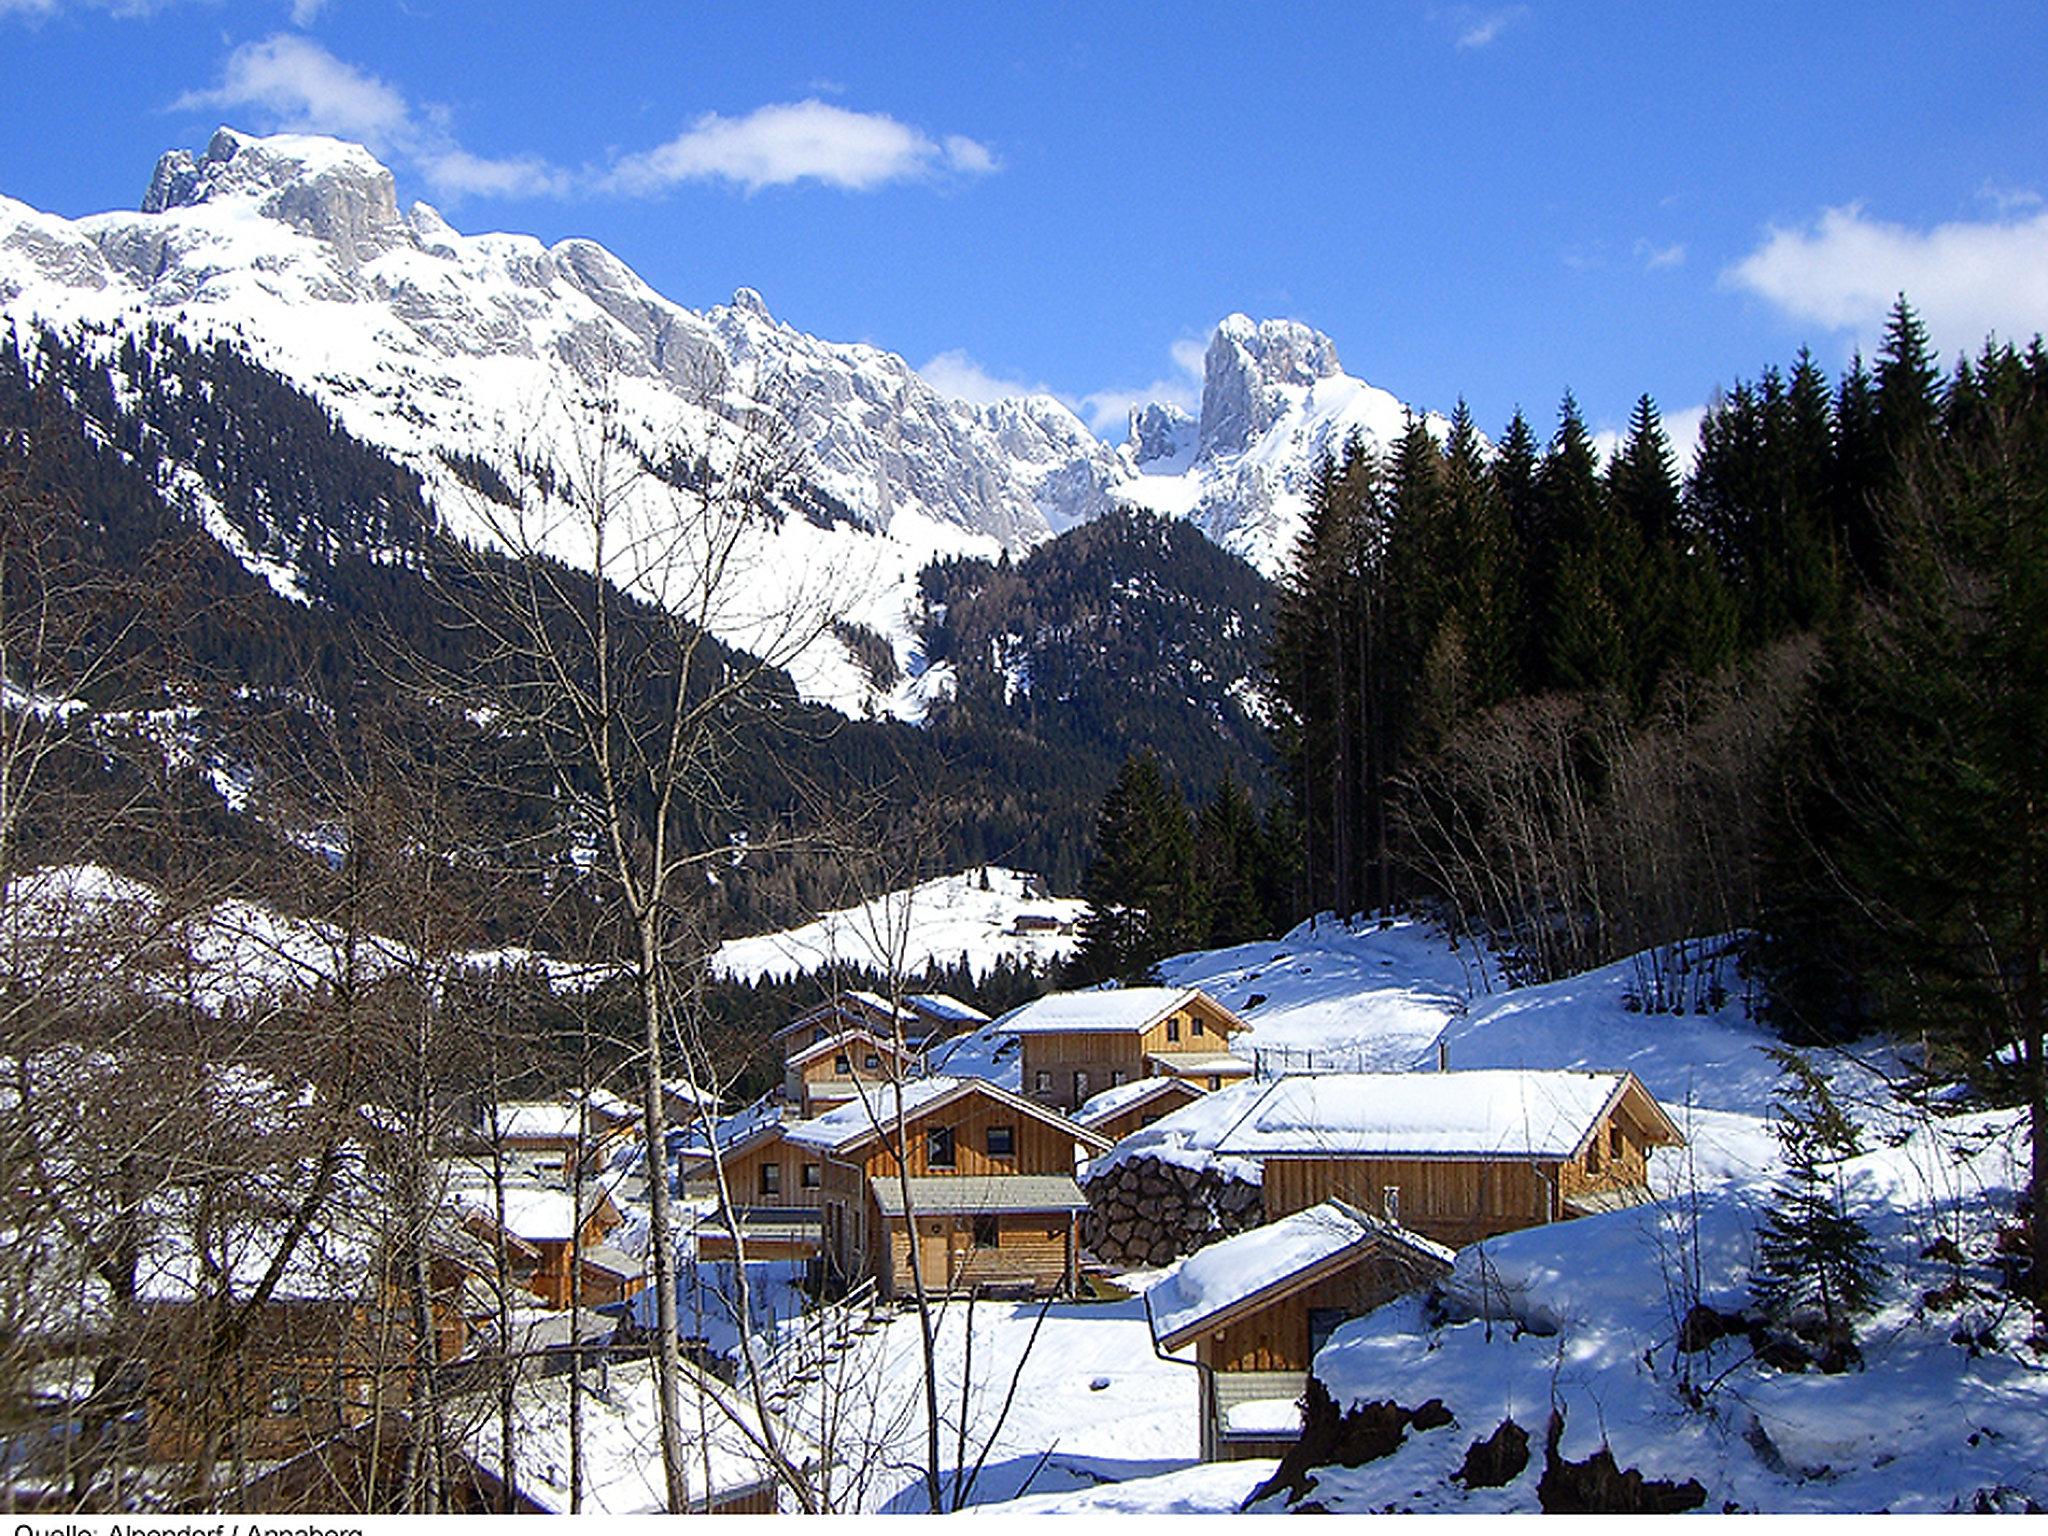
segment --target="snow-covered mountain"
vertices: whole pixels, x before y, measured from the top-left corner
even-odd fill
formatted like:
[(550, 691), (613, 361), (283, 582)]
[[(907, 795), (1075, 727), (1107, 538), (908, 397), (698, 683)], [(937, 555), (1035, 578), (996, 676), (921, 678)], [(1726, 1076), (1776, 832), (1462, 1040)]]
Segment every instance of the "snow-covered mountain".
[[(474, 468), (479, 459), (513, 478), (588, 441), (593, 388), (601, 384), (615, 423), (649, 460), (763, 407), (789, 426), (806, 490), (754, 554), (757, 595), (770, 608), (826, 574), (845, 617), (890, 639), (905, 683), (883, 700), (841, 640), (825, 636), (791, 670), (804, 694), (857, 714), (878, 707), (916, 716), (920, 665), (912, 623), (917, 572), (934, 556), (1020, 551), (1123, 501), (1191, 519), (1209, 536), (1271, 575), (1292, 550), (1315, 457), (1355, 428), (1383, 441), (1402, 426), (1401, 404), (1341, 371), (1331, 340), (1295, 322), (1226, 318), (1209, 347), (1200, 420), (1161, 405), (1133, 410), (1128, 442), (1115, 448), (1096, 438), (1064, 404), (1041, 394), (977, 406), (944, 398), (901, 358), (872, 347), (822, 341), (777, 321), (751, 288), (701, 314), (668, 300), (595, 242), (457, 232), (425, 203), (400, 210), (392, 173), (359, 146), (307, 135), (252, 137), (223, 127), (198, 157), (179, 149), (162, 156), (139, 210), (64, 220), (0, 196), (0, 310), (10, 321), (119, 333), (156, 322), (193, 337), (226, 337), (331, 408), (347, 430), (422, 474), (439, 513), (458, 533), (488, 536), (488, 505)], [(250, 549), (248, 558), (288, 568), (291, 549)], [(744, 619), (718, 628), (741, 646), (758, 642)], [(556, 552), (588, 560), (573, 538), (557, 530)], [(546, 481), (532, 476), (513, 488), (531, 497)]]

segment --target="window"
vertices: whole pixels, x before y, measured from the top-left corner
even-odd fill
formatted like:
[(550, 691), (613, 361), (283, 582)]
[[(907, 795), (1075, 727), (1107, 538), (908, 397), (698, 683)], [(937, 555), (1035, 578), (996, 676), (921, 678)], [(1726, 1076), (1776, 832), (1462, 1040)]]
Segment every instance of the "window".
[(1207, 1080), (1208, 1089), (1212, 1092), (1220, 1090), (1221, 1084), (1221, 1077), (1217, 1074), (1211, 1074)]
[(821, 1184), (821, 1166), (815, 1162), (804, 1162), (801, 1167), (800, 1182), (803, 1189), (818, 1189)]
[(1034, 1087), (1036, 1092), (1040, 1094), (1050, 1094), (1053, 1090), (1053, 1073), (1048, 1070), (1038, 1070), (1034, 1076)]
[(1205, 1023), (1198, 1015), (1191, 1020), (1191, 1031), (1194, 1036), (1201, 1036), (1207, 1033)]
[(300, 1383), (294, 1378), (281, 1376), (272, 1378), (269, 1395), (269, 1412), (273, 1415), (291, 1415), (299, 1412), (302, 1400)]
[(1169, 1043), (1177, 1043), (1181, 1037), (1180, 1019), (1178, 1015), (1169, 1018), (1167, 1022), (1167, 1039)]
[(1085, 1101), (1089, 1094), (1089, 1073), (1085, 1070), (1077, 1070), (1073, 1075), (1073, 1097), (1077, 1104)]
[(840, 1053), (835, 1056), (834, 1065), (835, 1074), (841, 1076), (850, 1075), (850, 1057), (845, 1053)]
[(1386, 1220), (1398, 1224), (1400, 1220), (1400, 1201), (1401, 1191), (1398, 1185), (1383, 1186), (1383, 1213)]
[(1618, 1160), (1624, 1156), (1625, 1144), (1623, 1134), (1619, 1126), (1609, 1126), (1609, 1155)]
[(978, 1249), (994, 1249), (999, 1247), (1000, 1222), (995, 1215), (979, 1215), (974, 1218), (973, 1229), (973, 1246)]
[(947, 1126), (931, 1127), (927, 1133), (927, 1163), (929, 1167), (950, 1169), (955, 1166), (954, 1128)]
[(1601, 1152), (1599, 1140), (1596, 1136), (1587, 1146), (1585, 1157), (1585, 1166), (1589, 1174), (1599, 1174), (1602, 1165)]
[(880, 1067), (879, 1053), (869, 1052), (864, 1056), (864, 1069), (871, 1072), (878, 1071)]
[(780, 1163), (768, 1162), (761, 1165), (759, 1171), (759, 1192), (765, 1196), (780, 1194), (781, 1189), (781, 1177), (782, 1171)]
[(1128, 1073), (1121, 1069), (1112, 1069), (1110, 1076), (1110, 1087), (1122, 1086), (1128, 1079)]
[(1009, 1125), (992, 1126), (987, 1129), (986, 1151), (991, 1158), (1008, 1158), (1014, 1156), (1014, 1127)]

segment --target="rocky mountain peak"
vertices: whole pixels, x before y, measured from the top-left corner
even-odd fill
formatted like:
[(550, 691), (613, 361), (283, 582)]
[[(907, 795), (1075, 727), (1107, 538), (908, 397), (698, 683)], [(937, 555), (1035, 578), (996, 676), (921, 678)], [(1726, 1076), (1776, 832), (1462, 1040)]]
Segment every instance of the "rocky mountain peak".
[(318, 136), (289, 134), (258, 138), (222, 126), (197, 159), (185, 150), (173, 150), (160, 157), (141, 208), (144, 213), (160, 213), (239, 198), (254, 202), (258, 212), (329, 244), (344, 261), (353, 264), (411, 239), (411, 229), (398, 211), (393, 174), (362, 147)]
[(1243, 451), (1285, 413), (1290, 389), (1304, 389), (1342, 372), (1334, 343), (1327, 336), (1298, 321), (1272, 320), (1256, 323), (1243, 314), (1232, 314), (1219, 323), (1206, 354), (1198, 452), (1204, 460)]
[(1169, 403), (1154, 402), (1130, 407), (1125, 450), (1134, 467), (1179, 462), (1190, 454), (1197, 440), (1197, 422), (1186, 410)]

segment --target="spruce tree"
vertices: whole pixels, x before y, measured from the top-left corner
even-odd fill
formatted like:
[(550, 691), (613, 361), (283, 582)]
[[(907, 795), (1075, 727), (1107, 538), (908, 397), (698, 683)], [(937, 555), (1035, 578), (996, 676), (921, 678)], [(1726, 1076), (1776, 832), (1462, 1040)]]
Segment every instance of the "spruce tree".
[(1775, 1047), (1770, 1053), (1785, 1076), (1775, 1099), (1772, 1126), (1786, 1164), (1757, 1237), (1757, 1261), (1752, 1276), (1752, 1294), (1771, 1321), (1820, 1345), (1823, 1369), (1839, 1370), (1859, 1360), (1853, 1337), (1853, 1321), (1874, 1304), (1881, 1275), (1876, 1247), (1863, 1223), (1850, 1212), (1841, 1177), (1842, 1164), (1862, 1151), (1856, 1126), (1838, 1106), (1824, 1076), (1797, 1052)]
[(1179, 788), (1167, 780), (1157, 759), (1146, 751), (1127, 759), (1104, 800), (1096, 824), (1096, 857), (1084, 878), (1083, 890), (1089, 904), (1081, 925), (1081, 948), (1075, 964), (1081, 980), (1144, 980), (1158, 960), (1200, 943), (1203, 922), (1195, 876), (1193, 832)]

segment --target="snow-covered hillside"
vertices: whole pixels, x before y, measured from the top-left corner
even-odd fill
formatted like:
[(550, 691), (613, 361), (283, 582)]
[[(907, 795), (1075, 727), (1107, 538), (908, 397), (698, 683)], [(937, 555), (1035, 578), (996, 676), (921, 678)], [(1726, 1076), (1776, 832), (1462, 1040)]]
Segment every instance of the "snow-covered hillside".
[(1003, 958), (1043, 970), (1072, 954), (1078, 942), (1073, 930), (1086, 905), (1082, 900), (1047, 896), (1035, 874), (991, 866), (933, 879), (815, 919), (795, 929), (726, 941), (717, 952), (712, 967), (720, 975), (744, 980), (809, 974), (837, 964), (865, 967), (880, 974), (916, 975), (930, 965), (949, 965), (964, 959), (975, 974), (984, 974)]
[[(745, 552), (750, 610), (713, 615), (720, 637), (759, 650), (762, 616), (811, 598), (891, 641), (903, 682), (879, 694), (841, 639), (821, 634), (790, 667), (804, 694), (853, 714), (887, 711), (917, 719), (924, 701), (913, 623), (916, 572), (934, 557), (1019, 551), (1125, 500), (1184, 517), (1270, 575), (1290, 556), (1315, 458), (1355, 428), (1382, 442), (1401, 428), (1400, 402), (1342, 373), (1331, 341), (1297, 322), (1226, 318), (1208, 350), (1201, 421), (1160, 405), (1134, 410), (1129, 443), (1104, 444), (1060, 401), (1036, 395), (979, 405), (945, 399), (901, 358), (869, 346), (823, 341), (777, 321), (753, 289), (700, 313), (659, 295), (613, 254), (590, 241), (460, 233), (424, 203), (400, 210), (393, 175), (362, 147), (303, 134), (257, 138), (222, 128), (199, 156), (177, 149), (162, 157), (140, 209), (65, 220), (0, 196), (0, 313), (16, 323), (100, 328), (108, 338), (160, 323), (195, 338), (226, 337), (331, 408), (347, 430), (422, 474), (439, 513), (459, 532), (487, 538), (506, 509), (478, 486), (478, 459), (545, 508), (543, 463), (573, 477), (602, 402), (612, 428), (650, 463), (664, 463), (678, 439), (698, 445), (758, 412), (781, 423), (806, 489), (787, 498), (789, 514)], [(587, 565), (593, 556), (558, 504), (542, 514), (548, 548)], [(238, 548), (250, 568), (289, 586), (295, 550)], [(630, 494), (665, 498), (651, 478)], [(711, 446), (721, 469), (736, 450)]]

